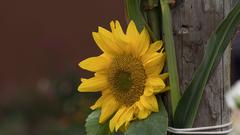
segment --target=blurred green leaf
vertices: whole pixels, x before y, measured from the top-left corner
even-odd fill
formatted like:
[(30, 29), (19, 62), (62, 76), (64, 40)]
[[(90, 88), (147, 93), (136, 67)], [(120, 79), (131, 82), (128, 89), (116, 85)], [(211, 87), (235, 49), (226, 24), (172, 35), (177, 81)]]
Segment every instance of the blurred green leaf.
[(177, 65), (175, 48), (174, 43), (172, 28), (171, 13), (169, 6), (168, 0), (160, 0), (162, 13), (163, 32), (163, 37), (165, 44), (165, 48), (167, 56), (167, 63), (169, 76), (170, 86), (171, 102), (173, 115), (175, 112), (175, 110), (180, 99), (181, 98), (180, 93), (179, 81), (178, 76)]
[(109, 125), (108, 122), (104, 123), (105, 124), (100, 124), (99, 121), (99, 119), (101, 111), (100, 110), (96, 110), (94, 111), (90, 114), (86, 120), (86, 124), (85, 124), (87, 135), (112, 135), (109, 129)]
[(156, 113), (152, 113), (147, 119), (133, 122), (131, 123), (129, 128), (128, 129), (125, 133), (125, 135), (167, 135), (168, 121), (168, 115), (165, 108), (163, 103), (161, 99), (159, 101), (159, 109), (160, 111)]
[(211, 73), (223, 55), (225, 50), (234, 34), (235, 34), (236, 27), (240, 22), (240, 2), (238, 2), (236, 6), (234, 8), (218, 27), (215, 32), (213, 32), (208, 42), (205, 55), (200, 65), (196, 71), (191, 82), (190, 83), (185, 92), (177, 107), (175, 114), (174, 121), (174, 126), (184, 128), (188, 127), (192, 127), (195, 117), (197, 113), (200, 102), (203, 92)]

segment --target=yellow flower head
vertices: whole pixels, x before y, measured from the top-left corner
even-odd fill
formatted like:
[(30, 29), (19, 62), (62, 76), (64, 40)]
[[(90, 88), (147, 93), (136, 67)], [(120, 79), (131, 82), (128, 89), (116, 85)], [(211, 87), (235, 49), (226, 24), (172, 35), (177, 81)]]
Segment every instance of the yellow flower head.
[(102, 55), (96, 57), (92, 57), (82, 61), (79, 65), (84, 69), (95, 72), (95, 76), (89, 79), (81, 79), (82, 82), (78, 89), (81, 92), (96, 92), (101, 91), (102, 95), (90, 109), (94, 109), (101, 108), (101, 113), (99, 122), (103, 123), (113, 116), (110, 121), (109, 126), (111, 131), (117, 131), (119, 128), (126, 129), (131, 121), (137, 119), (144, 119), (149, 116), (153, 112), (159, 112), (158, 103), (155, 94), (166, 91), (167, 89), (165, 85), (164, 80), (168, 77), (167, 73), (160, 74), (164, 66), (166, 54), (163, 51), (162, 41), (158, 41), (154, 43), (150, 44), (150, 37), (145, 27), (140, 34), (132, 20), (129, 24), (125, 35), (118, 21), (114, 22), (110, 22), (111, 32), (99, 26), (98, 32), (93, 32), (93, 37), (99, 48), (103, 51)]

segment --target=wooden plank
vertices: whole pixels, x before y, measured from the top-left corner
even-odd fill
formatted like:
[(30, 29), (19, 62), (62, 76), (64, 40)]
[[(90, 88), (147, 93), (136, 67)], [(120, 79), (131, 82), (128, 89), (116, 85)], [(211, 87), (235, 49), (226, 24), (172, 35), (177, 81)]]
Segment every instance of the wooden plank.
[[(175, 37), (175, 42), (177, 53), (178, 65), (181, 87), (182, 90), (185, 89), (189, 82), (192, 78), (194, 72), (199, 65), (203, 56), (206, 46), (207, 41), (209, 38), (212, 31), (214, 30), (230, 9), (231, 5), (232, 4), (230, 0), (184, 0), (177, 5), (172, 11), (173, 15), (173, 26)], [(230, 116), (230, 112), (225, 103), (224, 98), (226, 90), (228, 90), (230, 86), (230, 49), (228, 49), (208, 83), (205, 90), (199, 110), (194, 126), (207, 126), (221, 124), (229, 121)]]

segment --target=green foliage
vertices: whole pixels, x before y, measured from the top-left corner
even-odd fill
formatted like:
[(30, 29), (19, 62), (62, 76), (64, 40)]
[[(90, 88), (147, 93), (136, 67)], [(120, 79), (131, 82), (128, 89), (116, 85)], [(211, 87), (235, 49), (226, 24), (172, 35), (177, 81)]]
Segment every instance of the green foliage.
[(174, 115), (175, 110), (180, 99), (181, 98), (180, 93), (180, 89), (179, 84), (177, 67), (176, 54), (175, 49), (173, 36), (172, 29), (171, 12), (170, 12), (168, 0), (160, 0), (162, 12), (162, 16), (163, 32), (163, 37), (165, 44), (165, 48), (167, 55), (167, 61), (169, 77), (170, 85), (170, 91), (171, 97), (172, 111)]
[(125, 135), (167, 135), (168, 121), (168, 116), (165, 108), (163, 103), (162, 102), (160, 98), (159, 103), (159, 105), (160, 111), (156, 113), (152, 113), (148, 118), (144, 120), (138, 121), (133, 122), (125, 133)]
[(234, 8), (219, 26), (215, 32), (213, 32), (208, 42), (206, 52), (202, 61), (195, 73), (192, 80), (186, 90), (178, 105), (175, 113), (174, 122), (174, 126), (183, 128), (188, 127), (192, 127), (202, 96), (203, 92), (211, 73), (216, 65), (217, 65), (220, 59), (223, 55), (225, 50), (234, 34), (235, 34), (236, 27), (240, 22), (240, 2), (238, 2), (236, 6)]
[[(158, 36), (155, 35), (159, 35), (159, 33), (157, 30), (154, 31), (158, 33), (154, 33), (150, 27), (147, 23), (147, 22), (144, 15), (142, 14), (145, 13), (143, 9), (142, 8), (142, 1), (140, 0), (125, 0), (126, 5), (126, 9), (125, 9), (127, 16), (129, 20), (133, 20), (136, 25), (139, 32), (141, 32), (144, 26), (146, 27), (153, 41), (159, 40)], [(150, 23), (155, 26), (155, 28), (157, 27), (155, 23), (154, 22)], [(146, 0), (143, 1), (146, 2)], [(150, 13), (152, 14), (154, 13)], [(153, 16), (155, 15), (151, 15)]]
[(160, 9), (159, 0), (141, 0), (142, 6), (144, 11), (142, 11), (146, 16), (147, 19), (146, 19), (148, 23), (148, 25), (146, 26), (148, 30), (151, 35), (153, 41), (154, 41), (162, 39), (162, 33), (161, 24), (160, 17), (161, 19), (161, 14), (159, 13)]
[(87, 135), (111, 135), (111, 133), (109, 129), (109, 125), (108, 122), (107, 122), (103, 124), (99, 124), (99, 119), (101, 111), (100, 110), (96, 110), (94, 111), (90, 114), (86, 120), (86, 124), (85, 124)]
[(133, 20), (135, 23), (139, 31), (141, 31), (145, 25), (146, 23), (144, 18), (141, 12), (140, 3), (141, 5), (141, 0), (127, 0), (125, 1), (126, 3), (126, 13), (129, 20)]

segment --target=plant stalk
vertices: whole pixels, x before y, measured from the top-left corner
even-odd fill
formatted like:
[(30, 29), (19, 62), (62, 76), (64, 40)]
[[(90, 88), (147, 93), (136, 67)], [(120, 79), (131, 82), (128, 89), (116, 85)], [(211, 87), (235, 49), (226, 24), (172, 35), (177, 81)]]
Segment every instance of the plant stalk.
[(165, 48), (167, 56), (167, 62), (169, 75), (170, 89), (171, 100), (172, 112), (173, 116), (174, 116), (176, 108), (181, 97), (180, 92), (179, 81), (177, 67), (176, 53), (175, 50), (174, 42), (172, 29), (171, 12), (169, 6), (168, 0), (160, 0), (162, 17), (163, 33), (163, 39), (165, 44)]

